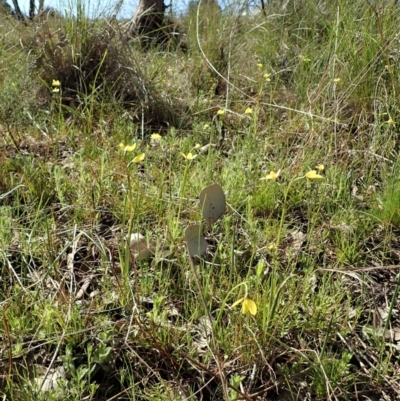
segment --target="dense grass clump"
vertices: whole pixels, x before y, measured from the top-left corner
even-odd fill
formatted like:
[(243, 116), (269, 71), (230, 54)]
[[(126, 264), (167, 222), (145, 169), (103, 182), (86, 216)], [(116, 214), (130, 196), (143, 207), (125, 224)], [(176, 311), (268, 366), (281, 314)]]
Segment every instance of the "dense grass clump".
[[(185, 33), (185, 49), (176, 45), (176, 39), (142, 49), (137, 40), (126, 35), (128, 23), (101, 15), (89, 18), (80, 4), (65, 17), (54, 12), (24, 24), (4, 14), (0, 18), (0, 158), (0, 395), (11, 400), (293, 400), (338, 400), (397, 399), (400, 392), (398, 371), (400, 223), (399, 149), (399, 36), (400, 8), (392, 1), (268, 2), (264, 12), (245, 12), (246, 3), (220, 9), (214, 4), (193, 5), (176, 21)], [(222, 206), (218, 187), (223, 189), (225, 214), (214, 219), (209, 216)], [(204, 212), (204, 199), (208, 196), (212, 212)]]

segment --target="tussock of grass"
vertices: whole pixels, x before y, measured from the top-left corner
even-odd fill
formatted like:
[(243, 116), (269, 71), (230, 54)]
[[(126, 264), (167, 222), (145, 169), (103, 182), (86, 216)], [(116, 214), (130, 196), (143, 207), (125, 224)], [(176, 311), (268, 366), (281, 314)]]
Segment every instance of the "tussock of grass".
[[(288, 2), (283, 10), (272, 1), (263, 15), (239, 15), (234, 8), (211, 13), (204, 9), (198, 13), (192, 11), (180, 19), (187, 28), (187, 53), (173, 47), (151, 47), (145, 51), (121, 36), (123, 29), (115, 20), (52, 17), (23, 26), (13, 19), (1, 16), (0, 103), (1, 162), (0, 195), (0, 392), (10, 400), (107, 399), (164, 400), (211, 399), (354, 400), (398, 397), (398, 310), (399, 214), (398, 155), (399, 85), (397, 73), (399, 8), (392, 2)], [(203, 233), (210, 247), (203, 259), (189, 260), (183, 239), (186, 227), (202, 221), (198, 197), (203, 188), (215, 182), (223, 188), (227, 203), (226, 213)], [(139, 232), (151, 246), (151, 259), (140, 260), (129, 250), (128, 237)]]

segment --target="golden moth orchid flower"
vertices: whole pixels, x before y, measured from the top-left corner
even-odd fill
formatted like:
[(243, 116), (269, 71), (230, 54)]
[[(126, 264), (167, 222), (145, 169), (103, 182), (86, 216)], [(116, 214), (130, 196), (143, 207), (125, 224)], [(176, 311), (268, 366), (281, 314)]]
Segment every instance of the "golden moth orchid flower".
[(250, 313), (251, 315), (255, 316), (257, 312), (257, 306), (255, 302), (246, 296), (236, 301), (232, 306), (233, 307), (238, 306), (236, 305), (241, 304), (242, 306), (242, 311), (241, 309), (242, 314), (246, 314)]
[(281, 170), (277, 170), (279, 171), (275, 173), (276, 172), (272, 171), (264, 177), (260, 179), (262, 180), (270, 180), (274, 181), (279, 177)]
[(187, 154), (185, 154), (181, 152), (181, 155), (187, 160), (192, 160), (196, 158), (197, 156), (198, 155), (194, 155), (190, 152)]
[(271, 251), (275, 251), (278, 250), (278, 247), (276, 243), (270, 243), (272, 244), (268, 245), (267, 249)]
[(136, 143), (135, 143), (131, 145), (125, 145), (125, 144), (121, 142), (118, 146), (120, 150), (124, 151), (125, 152), (131, 152), (135, 150), (136, 148)]
[(145, 156), (145, 153), (141, 153), (132, 160), (133, 163), (138, 163), (144, 160)]
[(306, 173), (306, 178), (311, 180), (315, 180), (322, 179), (323, 177), (322, 175), (318, 174), (316, 170), (312, 170)]
[(310, 58), (306, 57), (303, 55), (299, 55), (298, 57), (301, 61), (306, 62), (304, 63), (310, 62)]

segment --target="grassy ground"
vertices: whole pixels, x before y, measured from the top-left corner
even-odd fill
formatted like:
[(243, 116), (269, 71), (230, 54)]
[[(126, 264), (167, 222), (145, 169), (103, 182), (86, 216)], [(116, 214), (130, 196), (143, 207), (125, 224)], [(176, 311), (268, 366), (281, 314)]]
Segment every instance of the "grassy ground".
[[(186, 30), (185, 51), (175, 44), (143, 50), (119, 34), (124, 30), (114, 22), (86, 19), (81, 8), (81, 19), (53, 17), (25, 26), (3, 15), (0, 25), (0, 158), (0, 392), (6, 400), (390, 400), (400, 399), (399, 370), (400, 209), (399, 114), (400, 9), (391, 1), (310, 1), (270, 2), (265, 15), (239, 16), (233, 12), (194, 12), (180, 19)], [(226, 212), (203, 233), (209, 248), (202, 258), (190, 258), (183, 239), (186, 227), (203, 221), (198, 196), (204, 187), (218, 182), (226, 196)], [(132, 236), (144, 235), (142, 243), (151, 248), (150, 258), (139, 258), (128, 242)]]

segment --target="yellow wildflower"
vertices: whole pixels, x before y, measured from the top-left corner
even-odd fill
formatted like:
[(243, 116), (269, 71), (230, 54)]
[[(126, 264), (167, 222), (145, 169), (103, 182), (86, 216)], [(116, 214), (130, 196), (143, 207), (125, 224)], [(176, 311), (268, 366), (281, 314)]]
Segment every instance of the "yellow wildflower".
[(141, 153), (132, 160), (133, 163), (138, 163), (144, 160), (145, 156), (145, 153)]
[(217, 111), (217, 115), (221, 116), (225, 115), (225, 110), (221, 109)]
[(261, 63), (257, 63), (257, 67), (261, 70), (263, 68), (263, 64)]
[(136, 148), (136, 144), (131, 144), (133, 145), (128, 145), (124, 147), (124, 151), (127, 152), (131, 152), (135, 150)]
[(255, 302), (246, 296), (245, 297), (238, 300), (231, 306), (234, 307), (241, 303), (242, 307), (242, 314), (247, 314), (249, 313), (254, 316), (257, 312), (257, 306)]
[(276, 173), (273, 171), (272, 171), (268, 174), (264, 177), (260, 179), (262, 180), (272, 180), (274, 181), (279, 177), (281, 170), (277, 170), (279, 171)]
[(60, 92), (60, 88), (58, 87), (54, 87), (52, 90), (53, 93), (59, 93)]
[(53, 79), (52, 82), (52, 86), (55, 87), (60, 87), (61, 85), (59, 80), (57, 80)]
[(266, 73), (265, 72), (264, 77), (267, 82), (270, 82), (271, 81), (270, 76), (271, 78), (271, 74), (270, 73)]
[(324, 172), (325, 166), (322, 164), (320, 164), (316, 166), (315, 169), (322, 172), (323, 170)]
[(278, 248), (276, 243), (270, 243), (272, 244), (268, 245), (267, 249), (271, 251), (276, 251)]
[(196, 158), (197, 156), (198, 155), (193, 155), (190, 151), (189, 153), (185, 155), (185, 154), (181, 152), (181, 155), (187, 160), (192, 160)]
[(335, 83), (337, 83), (341, 82), (341, 78), (337, 78), (333, 79), (334, 84)]
[(308, 62), (310, 62), (310, 58), (303, 56), (305, 55), (300, 54), (298, 57), (300, 60), (307, 63)]
[(120, 149), (121, 150), (125, 152), (131, 152), (135, 150), (136, 149), (136, 145), (135, 143), (131, 145), (125, 145), (122, 143), (121, 143), (118, 145)]
[(253, 113), (253, 112), (252, 108), (248, 107), (245, 111), (245, 114), (249, 115)]
[(202, 146), (198, 143), (197, 143), (194, 148), (196, 149), (200, 149), (201, 147)]
[(154, 133), (149, 137), (154, 140), (158, 140), (162, 139), (162, 136), (157, 133)]
[(321, 175), (317, 174), (317, 172), (316, 170), (312, 170), (306, 173), (306, 178), (312, 180), (316, 180), (321, 179), (324, 177)]
[(391, 117), (387, 122), (388, 125), (393, 125), (391, 126), (395, 125), (395, 122)]

